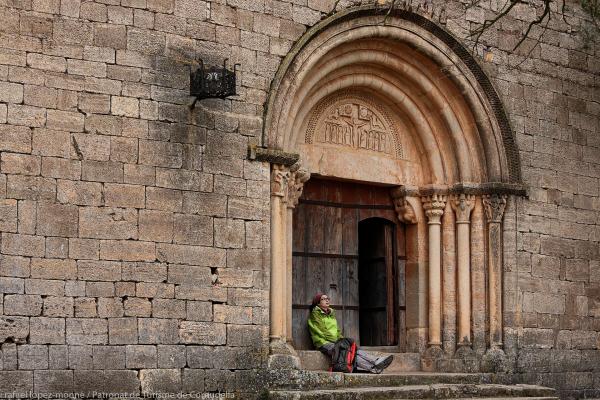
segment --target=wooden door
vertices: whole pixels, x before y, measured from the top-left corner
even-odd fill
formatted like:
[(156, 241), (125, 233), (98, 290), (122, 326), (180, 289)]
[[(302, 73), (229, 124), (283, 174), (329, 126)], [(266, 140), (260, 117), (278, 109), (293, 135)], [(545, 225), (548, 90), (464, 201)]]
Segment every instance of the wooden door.
[[(339, 326), (346, 337), (352, 337), (360, 343), (359, 302), (359, 221), (375, 217), (384, 218), (389, 221), (395, 221), (395, 215), (388, 188), (363, 185), (351, 183), (312, 179), (307, 183), (293, 216), (293, 292), (292, 296), (293, 310), (293, 335), (295, 349), (313, 349), (307, 326), (307, 321), (310, 303), (317, 292), (326, 293), (330, 296), (332, 306), (336, 311)], [(392, 325), (399, 329), (399, 321), (397, 317)], [(391, 283), (396, 286), (399, 275)], [(390, 231), (398, 228), (392, 223)], [(392, 299), (396, 307), (400, 303)]]

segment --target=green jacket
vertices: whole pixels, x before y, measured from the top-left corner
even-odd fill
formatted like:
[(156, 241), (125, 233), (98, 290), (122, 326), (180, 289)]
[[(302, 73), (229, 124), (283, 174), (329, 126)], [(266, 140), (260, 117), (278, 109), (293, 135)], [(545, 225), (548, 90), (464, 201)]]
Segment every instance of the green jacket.
[(317, 349), (327, 343), (334, 343), (338, 340), (343, 337), (340, 330), (339, 330), (334, 310), (330, 308), (331, 312), (327, 314), (318, 306), (313, 308), (308, 320), (308, 326), (313, 344)]

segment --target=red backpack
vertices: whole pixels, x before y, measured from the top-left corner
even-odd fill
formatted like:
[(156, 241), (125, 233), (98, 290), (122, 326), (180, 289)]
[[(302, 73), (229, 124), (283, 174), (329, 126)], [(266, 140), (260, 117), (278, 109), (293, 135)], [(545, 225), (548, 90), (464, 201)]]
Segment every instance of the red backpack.
[(355, 371), (357, 346), (353, 339), (346, 338), (342, 338), (335, 343), (335, 345), (332, 356), (331, 365), (329, 371), (332, 372), (341, 372), (350, 373)]

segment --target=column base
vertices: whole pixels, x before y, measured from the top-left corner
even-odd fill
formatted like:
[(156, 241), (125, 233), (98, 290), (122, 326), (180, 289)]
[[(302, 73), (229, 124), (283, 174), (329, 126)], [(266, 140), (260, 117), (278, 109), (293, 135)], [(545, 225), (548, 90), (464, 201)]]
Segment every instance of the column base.
[(268, 369), (300, 369), (300, 360), (293, 346), (280, 338), (272, 338), (269, 345), (269, 354), (267, 362)]
[(423, 371), (428, 372), (432, 372), (437, 371), (438, 365), (438, 361), (444, 357), (444, 352), (440, 346), (442, 345), (434, 344), (429, 346), (423, 354), (421, 360), (421, 367)]
[(461, 343), (457, 344), (457, 348), (454, 357), (463, 359), (468, 358), (472, 358), (476, 356), (475, 352), (474, 351), (471, 346), (471, 342), (464, 342), (466, 343)]
[(496, 347), (492, 347), (486, 351), (482, 358), (481, 363), (481, 368), (482, 372), (491, 372), (495, 373), (504, 372), (509, 372), (510, 366), (506, 355), (502, 348)]

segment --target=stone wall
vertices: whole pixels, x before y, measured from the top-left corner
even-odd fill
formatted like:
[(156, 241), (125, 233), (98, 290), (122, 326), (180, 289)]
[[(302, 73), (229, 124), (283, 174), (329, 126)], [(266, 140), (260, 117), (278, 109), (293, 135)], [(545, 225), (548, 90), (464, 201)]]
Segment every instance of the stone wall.
[[(247, 160), (247, 145), (261, 143), (264, 106), (272, 79), (282, 59), (304, 31), (330, 13), (335, 0), (101, 0), (1, 0), (0, 5), (0, 337), (0, 392), (124, 391), (128, 392), (237, 390), (255, 392), (251, 379), (265, 366), (268, 338), (269, 165)], [(584, 48), (581, 36), (562, 24), (550, 24), (542, 42), (524, 62), (512, 69), (528, 51), (510, 52), (520, 30), (536, 16), (523, 7), (481, 39), (492, 48), (493, 59), (483, 64), (503, 100), (521, 151), (522, 173), (531, 197), (512, 203), (513, 228), (507, 231), (505, 288), (506, 348), (516, 359), (516, 372), (526, 381), (562, 388), (565, 395), (600, 392), (600, 148), (600, 62), (597, 43)], [(237, 96), (224, 100), (203, 100), (190, 110), (189, 71), (199, 57), (209, 64), (240, 63)], [(500, 4), (484, 2), (468, 10), (456, 1), (447, 5), (444, 26), (458, 38), (465, 38), (471, 24), (481, 23)], [(575, 5), (569, 4), (569, 20), (578, 32), (582, 13)], [(357, 3), (341, 0), (338, 9)]]

